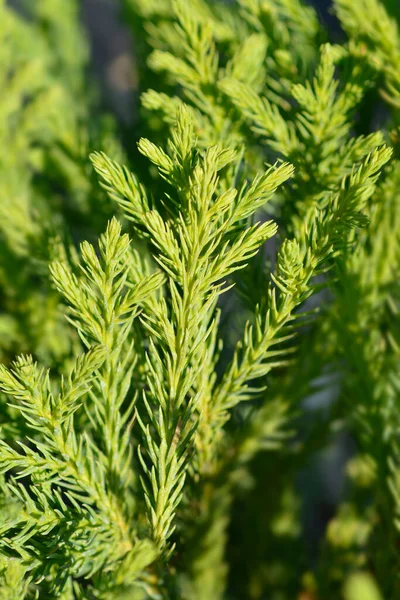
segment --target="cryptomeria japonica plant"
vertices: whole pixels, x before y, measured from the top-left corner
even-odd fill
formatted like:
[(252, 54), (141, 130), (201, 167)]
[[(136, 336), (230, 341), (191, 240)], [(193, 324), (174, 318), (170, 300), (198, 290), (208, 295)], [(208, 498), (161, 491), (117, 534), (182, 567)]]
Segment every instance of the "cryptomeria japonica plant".
[[(200, 0), (124, 0), (122, 15), (134, 41), (141, 107), (131, 128), (122, 132), (115, 118), (105, 115), (95, 90), (87, 93), (88, 53), (77, 1), (34, 0), (18, 11), (0, 2), (1, 67), (0, 130), (0, 330), (1, 474), (0, 597), (5, 600), (42, 599), (302, 599), (375, 600), (400, 597), (400, 446), (399, 313), (400, 221), (400, 42), (398, 5), (384, 0), (334, 0), (334, 8), (344, 33), (334, 44), (312, 8), (296, 0), (239, 0), (229, 3)], [(353, 446), (347, 456), (345, 490), (314, 536), (305, 516), (313, 497), (301, 476), (307, 466), (346, 438)]]

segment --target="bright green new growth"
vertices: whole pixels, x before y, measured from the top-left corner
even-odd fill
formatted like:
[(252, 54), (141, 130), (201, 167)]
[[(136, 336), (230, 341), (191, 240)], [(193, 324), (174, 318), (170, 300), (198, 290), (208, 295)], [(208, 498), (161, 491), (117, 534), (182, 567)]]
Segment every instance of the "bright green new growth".
[[(50, 0), (37, 0), (28, 6), (28, 21), (0, 1), (2, 50), (0, 128), (4, 148), (0, 153), (0, 330), (1, 476), (0, 597), (5, 600), (54, 599), (280, 599), (298, 598), (360, 600), (398, 597), (400, 503), (399, 450), (399, 365), (400, 169), (398, 145), (400, 38), (395, 12), (378, 0), (335, 0), (335, 10), (349, 39), (341, 45), (328, 43), (313, 9), (296, 0), (242, 0), (229, 4), (199, 0), (124, 0), (126, 18), (134, 32), (143, 106), (137, 151), (123, 150), (94, 97), (84, 96), (87, 55), (75, 1), (54, 11)], [(327, 524), (317, 558), (308, 556), (311, 535), (300, 513), (313, 498), (298, 483), (300, 472), (339, 436), (350, 435), (357, 449), (347, 464), (348, 492)], [(387, 101), (388, 131), (371, 126), (369, 96)], [(321, 389), (327, 401), (315, 410), (307, 405)]]
[[(154, 541), (162, 548), (174, 529), (173, 517), (180, 501), (186, 474), (188, 453), (193, 441), (199, 417), (207, 409), (209, 386), (215, 378), (211, 344), (215, 346), (217, 322), (216, 301), (225, 290), (225, 279), (251, 258), (264, 242), (276, 233), (276, 225), (272, 222), (243, 227), (243, 220), (252, 216), (260, 205), (270, 198), (278, 186), (292, 175), (292, 167), (284, 164), (268, 171), (241, 190), (221, 188), (218, 173), (236, 160), (235, 153), (215, 146), (208, 149), (203, 156), (198, 155), (194, 143), (189, 112), (182, 106), (170, 140), (168, 154), (147, 140), (140, 140), (139, 148), (158, 168), (161, 175), (176, 189), (176, 201), (170, 203), (171, 218), (164, 221), (158, 211), (145, 209), (146, 199), (134, 197), (142, 192), (132, 177), (121, 178), (122, 169), (102, 155), (93, 155), (93, 164), (107, 183), (107, 189), (120, 198), (121, 205), (155, 250), (152, 254), (168, 277), (167, 297), (149, 304), (144, 316), (144, 325), (150, 335), (150, 344), (147, 356), (148, 375), (147, 382), (149, 390), (144, 397), (149, 425), (138, 417), (145, 436), (145, 444), (152, 466), (148, 468), (140, 450), (141, 463), (148, 480), (143, 482)], [(210, 382), (204, 382), (204, 371), (208, 366)], [(206, 364), (203, 359), (209, 356), (212, 363)], [(159, 439), (152, 437), (151, 425)], [(129, 197), (133, 206), (126, 202)]]

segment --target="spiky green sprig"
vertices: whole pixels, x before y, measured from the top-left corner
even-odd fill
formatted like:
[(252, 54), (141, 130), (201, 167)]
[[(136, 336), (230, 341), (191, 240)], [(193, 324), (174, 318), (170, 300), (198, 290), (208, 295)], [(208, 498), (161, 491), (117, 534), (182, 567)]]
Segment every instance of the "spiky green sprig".
[[(359, 102), (365, 89), (363, 85), (365, 74), (358, 63), (352, 66), (351, 75), (340, 90), (334, 75), (337, 62), (346, 58), (346, 53), (340, 48), (326, 45), (321, 48), (320, 62), (314, 80), (292, 86), (291, 93), (293, 98), (299, 104), (292, 119), (284, 118), (276, 105), (252, 89), (249, 85), (230, 79), (220, 81), (219, 87), (231, 100), (249, 122), (254, 132), (265, 139), (267, 146), (293, 163), (297, 169), (293, 186), (288, 191), (288, 196), (282, 207), (285, 223), (291, 233), (296, 234), (296, 229), (293, 225), (293, 220), (298, 213), (303, 216), (310, 206), (320, 203), (327, 196), (326, 191), (337, 189), (343, 177), (350, 172), (353, 164), (369, 154), (378, 145), (382, 143), (382, 137), (380, 133), (354, 139), (349, 137), (351, 122), (350, 116)], [(296, 199), (302, 197), (301, 203)]]
[(288, 350), (282, 349), (279, 345), (292, 337), (291, 324), (296, 318), (295, 310), (310, 296), (313, 290), (312, 279), (324, 269), (327, 262), (336, 254), (346, 248), (346, 242), (349, 229), (365, 224), (365, 216), (361, 213), (374, 190), (376, 181), (382, 168), (391, 156), (391, 150), (383, 146), (367, 157), (361, 165), (355, 166), (351, 175), (343, 179), (340, 192), (332, 195), (325, 210), (314, 209), (308, 216), (298, 240), (285, 240), (278, 255), (276, 273), (273, 277), (273, 284), (268, 288), (267, 308), (259, 306), (256, 313), (254, 323), (247, 323), (243, 339), (238, 344), (231, 364), (214, 391), (208, 414), (210, 426), (204, 447), (210, 448), (210, 439), (216, 439), (213, 433), (213, 427), (218, 430), (229, 416), (229, 410), (241, 401), (252, 398), (255, 390), (248, 386), (248, 382), (266, 375), (274, 367), (285, 363)]
[[(167, 152), (146, 140), (139, 142), (139, 148), (158, 168), (161, 175), (175, 188), (175, 195), (168, 198), (166, 204), (168, 219), (164, 221), (157, 210), (145, 211), (136, 187), (125, 190), (126, 182), (132, 179), (125, 177), (121, 185), (120, 168), (101, 155), (94, 156), (95, 167), (113, 189), (111, 193), (119, 198), (129, 196), (134, 205), (132, 210), (123, 198), (122, 203), (137, 225), (146, 231), (145, 235), (153, 248), (154, 257), (169, 277), (169, 300), (162, 299), (146, 313), (144, 322), (151, 335), (149, 350), (149, 397), (146, 401), (148, 418), (159, 439), (154, 441), (148, 425), (142, 421), (148, 453), (153, 466), (150, 471), (143, 458), (143, 466), (151, 482), (145, 487), (153, 533), (158, 545), (163, 546), (173, 530), (173, 517), (181, 496), (188, 454), (193, 437), (197, 412), (202, 410), (203, 399), (209, 392), (209, 385), (204, 389), (205, 378), (201, 370), (203, 357), (211, 357), (210, 346), (214, 346), (216, 338), (215, 310), (217, 298), (224, 290), (223, 281), (255, 253), (263, 242), (276, 232), (276, 226), (270, 222), (243, 228), (243, 224), (273, 193), (278, 185), (291, 176), (291, 166), (284, 165), (271, 169), (238, 192), (232, 188), (219, 193), (218, 172), (234, 160), (236, 153), (216, 147), (210, 148), (200, 157), (195, 148), (189, 111), (182, 107)], [(214, 359), (207, 361), (210, 369), (214, 366)], [(153, 402), (160, 407), (156, 410), (152, 409)]]
[[(22, 534), (15, 538), (15, 547), (27, 557), (30, 552), (26, 544), (35, 534), (44, 534), (37, 524), (44, 510), (56, 520), (48, 524), (49, 545), (57, 545), (56, 534), (66, 518), (66, 508), (69, 502), (80, 513), (91, 512), (92, 532), (88, 520), (84, 526), (76, 522), (76, 528), (87, 527), (90, 542), (87, 551), (77, 550), (66, 571), (78, 578), (81, 572), (91, 575), (107, 562), (119, 560), (132, 550), (136, 553), (130, 519), (134, 503), (128, 492), (132, 484), (130, 425), (132, 402), (125, 402), (130, 389), (131, 374), (135, 364), (131, 340), (127, 339), (139, 304), (159, 287), (164, 278), (159, 273), (139, 276), (140, 265), (131, 263), (135, 256), (129, 250), (129, 237), (121, 234), (121, 227), (114, 219), (100, 240), (100, 257), (89, 243), (82, 244), (82, 275), (78, 278), (66, 263), (52, 264), (52, 273), (57, 286), (70, 304), (70, 317), (86, 345), (91, 348), (77, 363), (74, 371), (68, 380), (61, 379), (59, 396), (53, 396), (48, 373), (34, 364), (31, 359), (20, 358), (11, 370), (1, 367), (1, 389), (18, 400), (15, 408), (20, 410), (29, 428), (35, 431), (31, 446), (24, 443), (16, 450), (4, 441), (1, 446), (1, 459), (3, 472), (13, 471), (20, 477), (28, 477), (32, 480), (30, 488), (35, 497), (29, 518), (20, 516), (18, 523), (7, 527), (21, 527)], [(81, 408), (77, 400), (83, 396), (93, 429), (79, 434), (74, 416)], [(48, 492), (39, 498), (37, 485), (39, 480)], [(8, 484), (8, 489), (18, 496), (20, 488)], [(74, 527), (71, 523), (71, 531), (59, 533), (73, 538)], [(126, 282), (133, 269), (135, 273), (133, 284)], [(97, 557), (95, 561), (88, 559), (94, 551)], [(38, 565), (38, 572), (47, 565)], [(94, 403), (88, 405), (88, 396)]]
[[(1, 470), (6, 473), (12, 471), (17, 478), (29, 478), (28, 488), (10, 480), (7, 484), (8, 495), (21, 505), (15, 519), (3, 523), (3, 548), (12, 547), (23, 559), (34, 563), (38, 577), (43, 569), (45, 573), (48, 565), (35, 562), (35, 546), (41, 543), (42, 536), (46, 535), (50, 549), (60, 548), (60, 556), (53, 561), (60, 566), (65, 560), (58, 536), (70, 538), (75, 530), (73, 524), (68, 525), (70, 531), (68, 536), (63, 528), (68, 524), (68, 504), (72, 514), (81, 515), (75, 523), (77, 532), (81, 527), (88, 528), (88, 544), (84, 552), (77, 549), (66, 565), (66, 571), (78, 576), (80, 572), (88, 573), (99, 568), (105, 561), (120, 558), (132, 545), (129, 536), (129, 527), (126, 523), (117, 499), (107, 487), (107, 475), (103, 457), (87, 434), (77, 434), (74, 428), (74, 414), (79, 408), (79, 399), (86, 394), (105, 358), (105, 350), (99, 347), (90, 351), (79, 361), (67, 384), (61, 383), (61, 393), (56, 397), (51, 390), (48, 373), (33, 363), (31, 359), (22, 357), (9, 369), (1, 367), (0, 382), (2, 390), (15, 399), (33, 435), (16, 448), (2, 440), (0, 454)], [(7, 531), (13, 531), (12, 543), (7, 537)], [(94, 550), (97, 555), (96, 561), (89, 559)], [(94, 526), (91, 531), (89, 524), (91, 520)], [(83, 517), (85, 525), (79, 523)]]
[(136, 271), (141, 266), (134, 260), (138, 257), (129, 251), (130, 240), (127, 234), (121, 234), (121, 225), (114, 218), (109, 224), (106, 232), (100, 239), (99, 246), (100, 256), (98, 257), (93, 246), (84, 241), (81, 247), (82, 257), (81, 276), (77, 277), (66, 263), (54, 263), (51, 267), (52, 275), (58, 289), (64, 296), (70, 306), (70, 319), (78, 330), (85, 344), (89, 346), (93, 343), (102, 345), (106, 350), (106, 359), (91, 396), (95, 413), (88, 411), (93, 428), (102, 444), (108, 460), (108, 468), (110, 479), (114, 479), (118, 492), (122, 493), (128, 484), (131, 476), (130, 423), (133, 398), (125, 405), (130, 390), (132, 374), (136, 361), (134, 350), (134, 340), (130, 338), (134, 319), (138, 314), (140, 304), (162, 284), (164, 277), (159, 273), (144, 275), (135, 281), (134, 285), (128, 285), (127, 279), (133, 267)]
[[(188, 8), (182, 0), (176, 0), (173, 4), (175, 19), (175, 42), (166, 44), (166, 49), (156, 49), (150, 57), (150, 65), (152, 69), (166, 73), (170, 81), (181, 86), (185, 100), (190, 103), (196, 131), (201, 147), (207, 147), (216, 143), (237, 147), (243, 142), (243, 136), (240, 130), (240, 122), (232, 118), (232, 111), (219, 91), (217, 84), (223, 73), (230, 74), (234, 73), (237, 78), (252, 84), (258, 89), (262, 86), (265, 77), (263, 65), (266, 50), (265, 35), (255, 34), (246, 39), (234, 50), (226, 66), (222, 67), (220, 54), (217, 48), (216, 32), (212, 25), (213, 20), (199, 19), (195, 7)], [(159, 112), (165, 122), (171, 123), (179, 102), (178, 96), (170, 96), (151, 89), (143, 94), (142, 101), (145, 108)], [(247, 68), (251, 63), (251, 69)]]
[[(225, 414), (213, 414), (213, 404), (200, 422), (197, 436), (205, 435), (197, 445), (202, 449), (200, 467), (203, 477), (197, 499), (201, 507), (195, 523), (190, 521), (193, 531), (188, 544), (200, 539), (196, 546), (195, 557), (191, 566), (191, 584), (199, 597), (204, 597), (201, 590), (211, 590), (218, 598), (223, 580), (224, 565), (223, 560), (229, 509), (236, 487), (246, 480), (246, 466), (260, 450), (281, 448), (283, 442), (289, 434), (289, 428), (293, 418), (293, 409), (297, 410), (295, 398), (302, 400), (305, 388), (298, 389), (301, 379), (296, 379), (296, 391), (290, 395), (284, 395), (290, 390), (284, 387), (281, 379), (277, 390), (271, 390), (272, 396), (251, 412), (241, 436), (230, 438), (224, 442), (222, 426), (234, 406), (227, 404), (253, 398), (265, 393), (265, 388), (248, 387), (248, 382), (263, 376), (272, 369), (284, 365), (293, 347), (275, 348), (275, 344), (289, 341), (293, 336), (293, 325), (296, 318), (295, 310), (314, 290), (313, 277), (336, 257), (347, 255), (348, 247), (342, 241), (354, 227), (365, 224), (365, 220), (360, 214), (360, 210), (366, 210), (367, 201), (374, 191), (377, 175), (390, 157), (391, 151), (382, 147), (366, 159), (363, 164), (354, 167), (351, 175), (343, 180), (341, 192), (330, 198), (327, 210), (316, 212), (303, 224), (303, 237), (299, 242), (286, 240), (278, 257), (276, 273), (273, 278), (276, 287), (271, 286), (269, 292), (273, 295), (273, 314), (269, 303), (267, 319), (272, 312), (272, 317), (265, 329), (256, 321), (256, 331), (251, 338), (244, 336), (230, 369), (225, 372), (220, 385), (228, 382), (233, 373), (243, 376), (240, 398), (235, 396), (235, 389), (231, 388), (226, 394), (227, 407)], [(219, 419), (212, 428), (206, 417)], [(322, 425), (314, 429), (320, 441)], [(283, 318), (281, 330), (278, 320), (272, 321), (281, 314)], [(215, 385), (214, 393), (221, 393), (225, 390)], [(259, 307), (258, 315), (265, 313), (267, 307)], [(329, 423), (324, 423), (324, 431), (329, 434)], [(266, 361), (257, 363), (263, 352)]]

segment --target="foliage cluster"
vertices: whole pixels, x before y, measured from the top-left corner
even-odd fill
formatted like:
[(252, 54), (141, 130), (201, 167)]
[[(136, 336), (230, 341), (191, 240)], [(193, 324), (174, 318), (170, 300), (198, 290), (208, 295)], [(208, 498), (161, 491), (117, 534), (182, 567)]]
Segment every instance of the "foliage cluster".
[[(399, 370), (400, 348), (400, 7), (389, 0), (333, 0), (344, 35), (333, 41), (312, 8), (298, 0), (236, 0), (232, 3), (203, 0), (123, 0), (123, 16), (134, 41), (140, 100), (134, 125), (128, 131), (104, 111), (95, 83), (91, 83), (88, 44), (81, 24), (79, 0), (29, 0), (13, 8), (1, 0), (0, 131), (0, 505), (0, 598), (5, 600), (42, 599), (288, 600), (372, 600), (400, 598), (400, 387)], [(313, 509), (313, 491), (300, 481), (306, 467), (344, 439), (352, 439), (353, 449), (346, 466), (345, 491), (315, 543), (307, 516)]]

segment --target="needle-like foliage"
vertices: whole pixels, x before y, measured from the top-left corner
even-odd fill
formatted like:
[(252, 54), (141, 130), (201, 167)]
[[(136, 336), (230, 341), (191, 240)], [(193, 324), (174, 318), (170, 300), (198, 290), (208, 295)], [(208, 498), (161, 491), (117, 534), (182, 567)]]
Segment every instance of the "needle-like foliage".
[[(400, 476), (399, 413), (400, 326), (399, 322), (400, 220), (400, 42), (397, 4), (388, 0), (333, 0), (346, 40), (332, 44), (314, 9), (298, 0), (236, 0), (230, 3), (201, 0), (123, 0), (123, 15), (133, 34), (140, 104), (133, 126), (118, 139), (115, 119), (103, 115), (94, 84), (88, 93), (88, 50), (77, 1), (36, 0), (13, 7), (0, 0), (0, 141), (0, 600), (125, 600), (321, 599), (374, 600), (399, 597)], [(306, 478), (315, 465), (331, 474), (330, 449), (346, 458), (344, 494), (327, 498)]]

